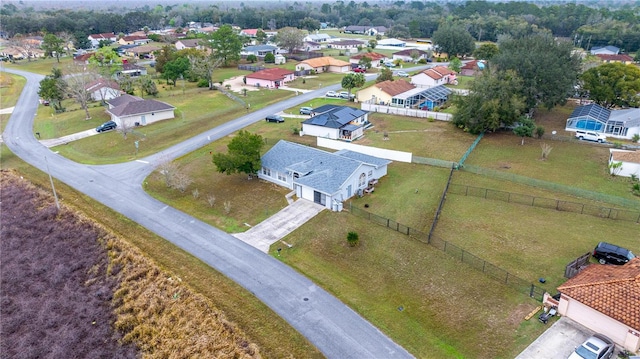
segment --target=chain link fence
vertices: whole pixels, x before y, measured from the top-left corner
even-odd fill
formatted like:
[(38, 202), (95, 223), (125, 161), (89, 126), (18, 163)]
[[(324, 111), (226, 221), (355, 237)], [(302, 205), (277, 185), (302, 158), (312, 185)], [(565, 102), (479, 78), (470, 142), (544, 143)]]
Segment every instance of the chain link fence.
[(640, 211), (635, 211), (587, 204), (534, 196), (522, 194), (458, 184), (450, 184), (450, 193), (460, 195), (477, 197), (517, 204), (545, 208), (594, 216), (595, 217), (635, 222), (640, 224)]
[(640, 200), (630, 199), (604, 194), (557, 183), (531, 178), (511, 173), (470, 165), (465, 165), (459, 168), (464, 171), (497, 179), (509, 181), (563, 193), (596, 201), (607, 203), (622, 207), (630, 208), (634, 210), (640, 208)]

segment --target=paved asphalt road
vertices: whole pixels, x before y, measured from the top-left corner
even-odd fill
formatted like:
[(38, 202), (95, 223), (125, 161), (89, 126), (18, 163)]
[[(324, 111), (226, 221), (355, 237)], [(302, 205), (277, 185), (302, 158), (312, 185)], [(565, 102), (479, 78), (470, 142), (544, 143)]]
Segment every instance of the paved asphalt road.
[(47, 173), (47, 166), (52, 176), (120, 213), (185, 250), (227, 276), (251, 292), (288, 322), (311, 342), (328, 358), (411, 358), (410, 354), (344, 304), (321, 288), (279, 261), (228, 234), (152, 198), (142, 190), (142, 181), (161, 161), (173, 159), (198, 149), (207, 144), (255, 122), (262, 120), (268, 114), (275, 113), (323, 95), (326, 90), (338, 90), (340, 85), (334, 85), (303, 94), (249, 114), (210, 130), (152, 156), (128, 163), (100, 166), (89, 166), (76, 163), (54, 153), (36, 140), (32, 131), (33, 123), (38, 104), (37, 90), (42, 76), (20, 71), (5, 69), (28, 79), (26, 85), (3, 134), (4, 143), (18, 156), (28, 163)]

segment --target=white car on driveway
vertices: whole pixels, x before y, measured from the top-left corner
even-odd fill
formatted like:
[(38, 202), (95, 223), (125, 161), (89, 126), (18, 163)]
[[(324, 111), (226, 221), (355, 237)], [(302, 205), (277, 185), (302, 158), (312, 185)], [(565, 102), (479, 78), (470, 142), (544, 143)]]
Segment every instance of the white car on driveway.
[(328, 97), (338, 97), (338, 94), (334, 91), (328, 91), (325, 96)]
[(397, 76), (402, 77), (409, 77), (409, 74), (407, 72), (403, 71), (398, 71), (396, 74)]

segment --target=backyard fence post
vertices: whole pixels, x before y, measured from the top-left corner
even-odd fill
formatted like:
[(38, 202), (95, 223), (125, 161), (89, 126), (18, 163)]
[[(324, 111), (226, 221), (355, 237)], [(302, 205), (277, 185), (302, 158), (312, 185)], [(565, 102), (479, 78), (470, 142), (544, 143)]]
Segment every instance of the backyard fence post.
[(465, 196), (468, 196), (468, 190), (469, 186), (467, 186), (469, 185), (465, 186)]
[(461, 253), (461, 262), (464, 262), (464, 252), (466, 251), (462, 250)]
[(505, 283), (505, 284), (509, 284), (508, 283), (509, 272), (506, 272)]
[(535, 198), (537, 198), (532, 196), (532, 202), (531, 206), (535, 206)]
[(607, 218), (611, 218), (611, 213), (612, 209), (610, 207), (609, 209), (609, 213)]
[(484, 197), (486, 200), (487, 196), (488, 189), (485, 189)]
[(531, 283), (530, 296), (530, 297), (534, 297), (534, 290), (535, 286), (532, 284)]
[(508, 203), (510, 203), (510, 197), (511, 193), (509, 191), (508, 193)]
[(584, 208), (584, 204), (582, 204), (581, 213), (582, 214), (583, 214)]
[(486, 261), (483, 260), (483, 267), (482, 271), (484, 274), (485, 271)]
[(559, 200), (556, 200), (556, 210), (559, 210)]
[(387, 219), (387, 227), (389, 227), (390, 223), (390, 219)]

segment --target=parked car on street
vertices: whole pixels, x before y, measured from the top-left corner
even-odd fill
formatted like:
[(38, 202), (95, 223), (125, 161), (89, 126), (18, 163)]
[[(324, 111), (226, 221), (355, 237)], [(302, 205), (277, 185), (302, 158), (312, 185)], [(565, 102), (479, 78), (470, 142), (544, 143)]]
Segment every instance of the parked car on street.
[(334, 91), (328, 91), (325, 96), (328, 97), (338, 97), (338, 94)]
[(268, 122), (282, 123), (284, 122), (284, 118), (282, 116), (276, 115), (269, 115), (264, 119)]
[(356, 68), (354, 68), (353, 71), (357, 73), (366, 73), (366, 68), (362, 68), (358, 67)]
[(345, 99), (351, 99), (355, 98), (355, 94), (349, 94), (349, 92), (345, 91), (343, 91), (338, 94), (338, 97)]
[(607, 359), (611, 358), (614, 351), (615, 346), (612, 340), (601, 334), (596, 333), (579, 346), (575, 350), (567, 359)]
[(604, 134), (593, 131), (578, 130), (574, 136), (580, 140), (584, 140), (595, 141), (601, 143), (606, 142), (606, 137)]
[(98, 133), (107, 131), (115, 129), (117, 126), (117, 124), (113, 121), (107, 121), (96, 128), (96, 130)]
[(399, 71), (395, 74), (397, 74), (397, 76), (402, 77), (409, 77), (409, 74), (407, 72), (403, 71)]
[(390, 68), (397, 66), (391, 61), (387, 61), (383, 62), (383, 65), (387, 67), (391, 67)]
[(622, 265), (627, 263), (627, 262), (632, 259), (636, 256), (629, 250), (625, 248), (612, 244), (604, 242), (599, 242), (597, 246), (594, 248), (593, 255), (594, 258), (597, 259), (600, 264), (613, 264)]
[(301, 107), (299, 111), (301, 115), (311, 115), (312, 111), (313, 113), (313, 108), (309, 107)]

